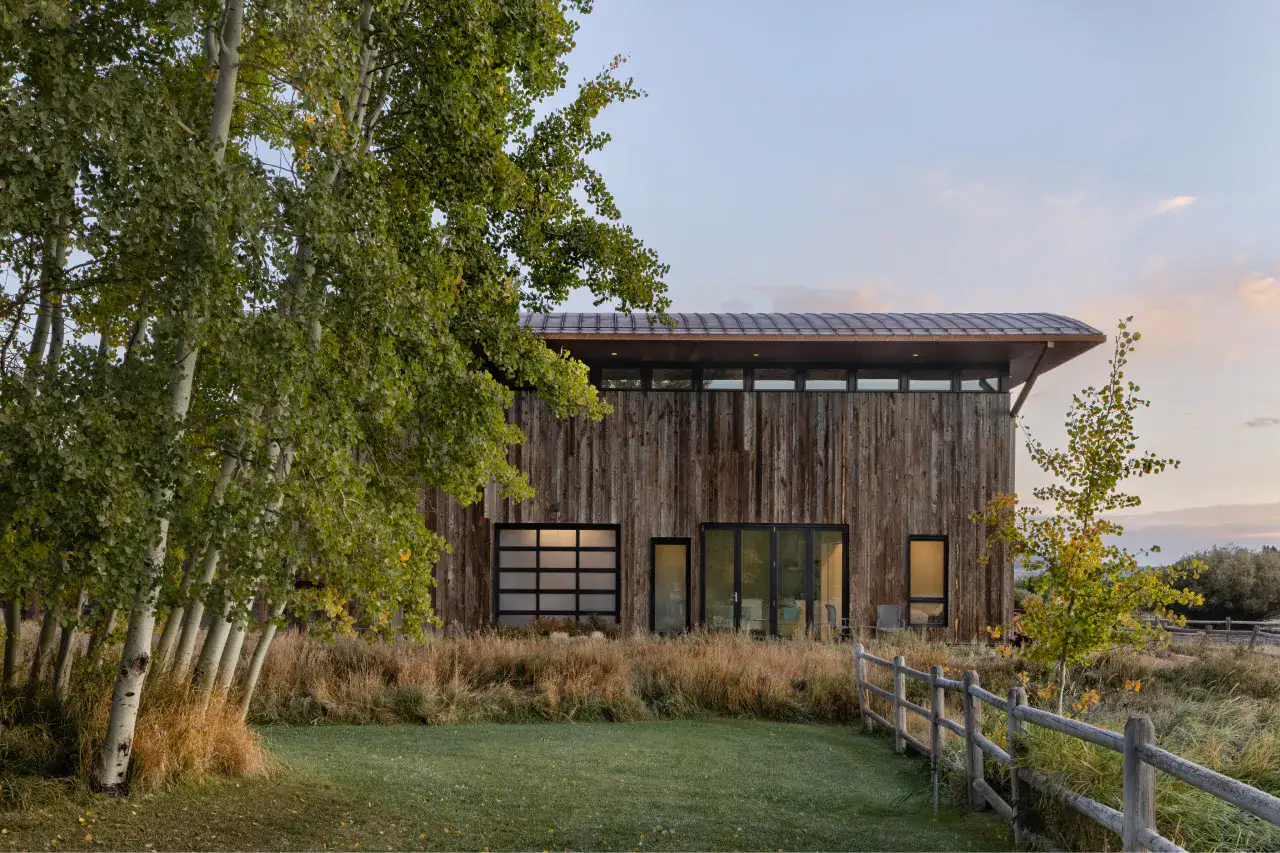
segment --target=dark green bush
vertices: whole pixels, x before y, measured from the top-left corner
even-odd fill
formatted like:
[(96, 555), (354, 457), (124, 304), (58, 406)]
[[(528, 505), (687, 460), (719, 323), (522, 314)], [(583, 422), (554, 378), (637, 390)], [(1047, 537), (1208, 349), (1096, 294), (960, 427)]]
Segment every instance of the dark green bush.
[(1181, 560), (1180, 565), (1197, 559), (1206, 566), (1200, 577), (1187, 583), (1190, 588), (1204, 596), (1205, 602), (1199, 607), (1185, 609), (1185, 615), (1191, 618), (1257, 620), (1280, 618), (1280, 552), (1275, 547), (1265, 546), (1259, 550), (1233, 545), (1225, 545), (1188, 555)]

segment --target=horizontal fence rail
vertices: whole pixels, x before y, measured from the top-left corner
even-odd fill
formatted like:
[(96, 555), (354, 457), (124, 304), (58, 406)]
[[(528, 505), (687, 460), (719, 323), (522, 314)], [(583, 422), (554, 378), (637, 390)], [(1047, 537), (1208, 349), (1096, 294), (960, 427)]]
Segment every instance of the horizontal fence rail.
[(1151, 618), (1150, 622), (1160, 625), (1176, 639), (1189, 640), (1204, 639), (1214, 643), (1225, 644), (1248, 645), (1251, 650), (1260, 646), (1280, 646), (1280, 621), (1258, 621), (1225, 619), (1217, 620), (1186, 620), (1182, 626), (1166, 620)]
[[(969, 804), (974, 810), (989, 807), (1013, 826), (1015, 841), (1048, 844), (1020, 824), (1019, 802), (1025, 789), (1031, 788), (1080, 812), (1122, 838), (1124, 851), (1156, 851), (1160, 853), (1185, 853), (1180, 846), (1157, 832), (1155, 802), (1156, 769), (1276, 826), (1280, 826), (1280, 798), (1157, 747), (1153, 725), (1146, 716), (1129, 717), (1123, 735), (1027, 705), (1023, 688), (1012, 688), (1005, 699), (981, 687), (977, 671), (966, 671), (962, 680), (947, 679), (938, 665), (927, 673), (908, 667), (902, 655), (890, 661), (867, 653), (862, 643), (855, 646), (854, 659), (859, 707), (866, 726), (879, 726), (892, 734), (897, 752), (905, 752), (908, 746), (932, 761), (936, 773), (941, 766), (966, 775)], [(1122, 754), (1124, 761), (1123, 810), (1118, 810), (1085, 796), (1026, 765), (1023, 744), (1027, 725), (1036, 725)], [(984, 705), (1004, 714), (1007, 722), (1007, 750), (981, 731)], [(1008, 800), (985, 779), (985, 762), (987, 758), (1010, 769)], [(908, 679), (926, 684), (930, 699), (928, 708), (907, 699), (905, 686)], [(929, 721), (930, 736), (928, 745), (907, 730), (908, 711)], [(957, 764), (943, 754), (948, 731), (963, 741), (964, 763)], [(894, 687), (891, 691), (870, 682), (867, 676), (867, 664), (891, 671)], [(959, 693), (962, 701), (963, 722), (946, 716), (946, 693)], [(869, 706), (873, 696), (890, 703), (891, 714), (887, 719)], [(1253, 634), (1259, 634), (1257, 625), (1250, 625)]]

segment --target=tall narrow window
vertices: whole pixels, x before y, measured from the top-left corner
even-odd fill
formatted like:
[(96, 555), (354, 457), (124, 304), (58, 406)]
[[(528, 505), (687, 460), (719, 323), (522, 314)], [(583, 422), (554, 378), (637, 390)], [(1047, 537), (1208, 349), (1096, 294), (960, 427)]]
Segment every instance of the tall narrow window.
[(651, 542), (650, 608), (650, 630), (659, 633), (675, 633), (687, 630), (690, 626), (690, 614), (688, 604), (690, 581), (690, 540), (686, 538), (653, 538)]
[(909, 624), (913, 626), (947, 626), (947, 569), (948, 545), (946, 536), (925, 536), (910, 536), (908, 542), (908, 600)]

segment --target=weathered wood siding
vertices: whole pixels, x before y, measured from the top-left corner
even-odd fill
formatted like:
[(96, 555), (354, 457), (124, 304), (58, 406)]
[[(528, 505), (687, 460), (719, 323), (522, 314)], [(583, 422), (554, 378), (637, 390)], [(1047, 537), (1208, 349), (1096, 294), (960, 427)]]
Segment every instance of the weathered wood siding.
[(512, 461), (527, 473), (538, 495), (522, 504), (490, 497), (483, 505), (460, 507), (441, 494), (428, 501), (428, 524), (446, 536), (456, 549), (438, 564), (436, 606), (447, 626), (470, 631), (492, 621), (492, 523), (619, 523), (622, 531), (621, 611), (624, 627), (642, 629), (648, 625), (649, 539), (656, 536), (689, 536), (693, 544), (692, 608), (696, 622), (700, 592), (699, 525), (704, 522), (837, 523), (850, 525), (851, 624), (872, 624), (877, 604), (906, 604), (906, 550), (908, 534), (949, 535), (949, 614), (954, 637), (979, 637), (985, 626), (1008, 619), (1012, 610), (1012, 570), (1002, 558), (980, 565), (984, 531), (969, 518), (997, 493), (1013, 489), (1014, 425), (1008, 415), (1009, 395), (972, 393), (622, 392), (605, 392), (615, 411), (598, 424), (578, 419), (558, 421), (533, 394), (519, 393), (510, 416), (526, 433), (526, 443), (512, 449)]

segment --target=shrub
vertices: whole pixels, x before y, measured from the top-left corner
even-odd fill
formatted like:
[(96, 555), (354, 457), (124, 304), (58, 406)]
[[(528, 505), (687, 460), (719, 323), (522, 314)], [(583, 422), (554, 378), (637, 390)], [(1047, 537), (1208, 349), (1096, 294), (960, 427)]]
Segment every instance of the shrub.
[(1188, 555), (1179, 562), (1184, 565), (1197, 560), (1205, 566), (1198, 578), (1187, 583), (1190, 588), (1204, 597), (1204, 605), (1183, 609), (1184, 613), (1190, 618), (1258, 620), (1280, 618), (1280, 550), (1269, 546), (1256, 550), (1234, 545), (1225, 545)]

